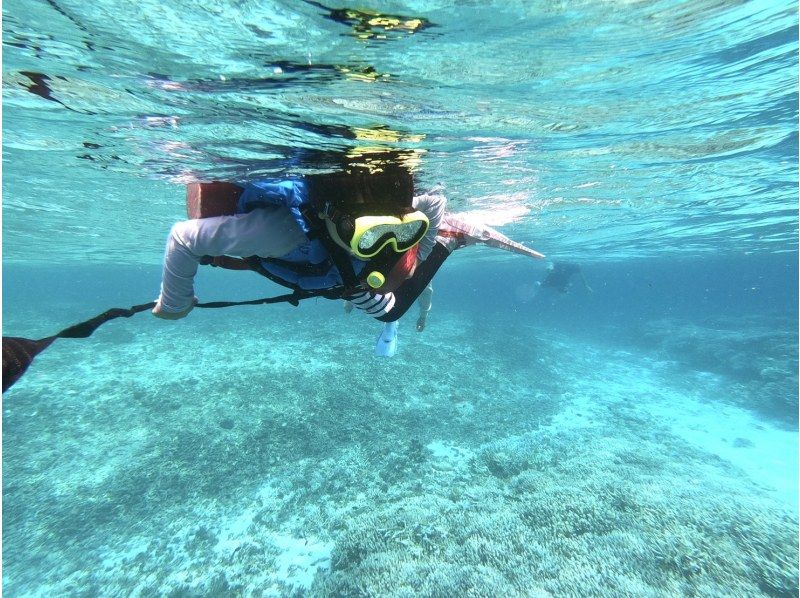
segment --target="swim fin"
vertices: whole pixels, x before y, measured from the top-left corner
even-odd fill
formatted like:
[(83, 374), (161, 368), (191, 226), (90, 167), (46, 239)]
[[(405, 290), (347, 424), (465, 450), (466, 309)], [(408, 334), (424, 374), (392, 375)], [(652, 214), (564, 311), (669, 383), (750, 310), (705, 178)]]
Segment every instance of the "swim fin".
[(394, 356), (397, 350), (397, 339), (398, 321), (385, 323), (382, 331), (377, 340), (375, 348), (375, 356), (391, 357)]
[(36, 340), (17, 337), (2, 337), (2, 389), (3, 393), (15, 383), (26, 371), (36, 356), (56, 340), (56, 335), (42, 339)]

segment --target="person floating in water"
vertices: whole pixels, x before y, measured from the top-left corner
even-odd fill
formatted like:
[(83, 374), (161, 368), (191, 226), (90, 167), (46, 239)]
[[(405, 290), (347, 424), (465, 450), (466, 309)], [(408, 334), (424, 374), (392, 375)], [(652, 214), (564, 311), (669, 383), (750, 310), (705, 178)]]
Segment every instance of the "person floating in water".
[[(352, 165), (330, 174), (246, 183), (194, 183), (187, 186), (187, 206), (191, 220), (175, 223), (168, 238), (158, 300), (126, 308), (113, 308), (43, 339), (3, 337), (3, 392), (7, 391), (28, 369), (34, 358), (60, 338), (86, 338), (106, 322), (150, 310), (158, 319), (175, 320), (185, 317), (194, 307), (215, 308), (288, 302), (297, 305), (300, 300), (316, 297), (345, 300), (386, 324), (375, 350), (380, 355), (392, 355), (396, 349), (397, 321), (421, 295), (418, 331), (424, 328), (430, 304), (431, 280), (452, 250), (479, 243), (540, 259), (545, 256), (511, 240), (496, 231), (445, 212), (446, 198), (437, 190), (415, 196), (411, 171), (390, 161), (376, 168), (376, 161), (367, 161), (365, 166)], [(200, 264), (239, 270), (252, 270), (294, 291), (290, 294), (247, 301), (221, 301), (200, 304), (194, 294), (194, 278)]]
[(563, 294), (568, 292), (572, 285), (572, 280), (575, 275), (579, 276), (587, 292), (593, 293), (593, 289), (588, 284), (580, 266), (577, 264), (566, 262), (550, 262), (547, 266), (546, 274), (543, 280), (536, 284), (542, 289), (550, 289)]
[[(396, 322), (426, 290), (435, 274), (453, 250), (479, 242), (540, 259), (544, 256), (486, 227), (473, 225), (445, 211), (447, 201), (440, 190), (415, 195), (411, 172), (400, 164), (388, 163), (373, 171), (353, 164), (333, 173), (278, 180), (266, 180), (239, 184), (223, 183), (189, 185), (189, 205), (199, 207), (194, 218), (174, 224), (167, 241), (160, 294), (152, 311), (154, 316), (172, 321), (187, 316), (197, 302), (193, 281), (200, 263), (235, 269), (249, 269), (295, 291), (299, 299), (312, 296), (349, 300), (354, 307), (385, 323)], [(204, 205), (212, 205), (221, 197), (228, 208), (203, 213)]]

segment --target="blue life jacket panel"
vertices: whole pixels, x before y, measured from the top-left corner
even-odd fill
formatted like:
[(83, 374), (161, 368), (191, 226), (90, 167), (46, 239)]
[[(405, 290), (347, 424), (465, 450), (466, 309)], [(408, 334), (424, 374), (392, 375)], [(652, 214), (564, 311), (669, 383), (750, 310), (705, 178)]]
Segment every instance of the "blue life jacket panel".
[(238, 213), (248, 213), (254, 209), (261, 208), (271, 205), (288, 207), (304, 233), (308, 233), (311, 228), (301, 212), (302, 208), (309, 202), (306, 183), (300, 178), (280, 181), (272, 181), (266, 180), (243, 184), (244, 190), (239, 199), (236, 211)]
[[(287, 282), (287, 286), (310, 290), (323, 289), (341, 285), (342, 279), (328, 252), (318, 239), (312, 239), (279, 258), (262, 258), (261, 263), (265, 270), (278, 279)], [(277, 181), (267, 180), (241, 184), (244, 190), (239, 199), (236, 213), (247, 213), (255, 209), (271, 206), (284, 206), (288, 208), (301, 229), (307, 236), (312, 228), (301, 212), (309, 203), (306, 183), (301, 178)], [(358, 275), (363, 269), (367, 262), (352, 257), (353, 270)]]

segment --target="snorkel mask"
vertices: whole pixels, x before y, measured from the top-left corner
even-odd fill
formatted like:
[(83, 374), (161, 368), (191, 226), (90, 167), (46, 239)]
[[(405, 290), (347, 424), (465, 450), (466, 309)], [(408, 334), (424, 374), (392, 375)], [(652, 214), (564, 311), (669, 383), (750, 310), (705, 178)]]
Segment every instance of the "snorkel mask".
[(361, 259), (373, 258), (385, 248), (390, 247), (396, 252), (403, 253), (417, 245), (428, 231), (429, 221), (425, 214), (418, 210), (398, 217), (394, 216), (367, 215), (355, 217), (348, 214), (326, 214), (326, 224), (331, 235), (342, 247), (347, 247), (352, 254)]
[(326, 224), (329, 234), (337, 244), (346, 249), (357, 258), (371, 261), (365, 280), (371, 288), (377, 289), (385, 285), (388, 273), (401, 256), (416, 247), (428, 231), (429, 221), (424, 213), (417, 211), (400, 216), (385, 216), (369, 215), (354, 217), (348, 214), (339, 214), (335, 212), (326, 216)]

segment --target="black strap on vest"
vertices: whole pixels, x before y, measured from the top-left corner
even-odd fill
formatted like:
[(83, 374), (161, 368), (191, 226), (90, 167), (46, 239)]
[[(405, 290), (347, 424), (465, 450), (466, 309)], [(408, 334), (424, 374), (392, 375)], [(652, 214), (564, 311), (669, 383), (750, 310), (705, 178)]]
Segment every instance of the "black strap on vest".
[(362, 282), (358, 278), (354, 271), (349, 253), (332, 239), (323, 222), (311, 207), (307, 207), (301, 210), (302, 215), (309, 226), (309, 232), (307, 235), (310, 240), (318, 239), (329, 255), (331, 260), (339, 272), (345, 288), (354, 290), (362, 286)]
[(355, 289), (361, 286), (361, 282), (355, 274), (349, 254), (326, 234), (318, 237), (339, 272), (345, 287), (349, 289)]

